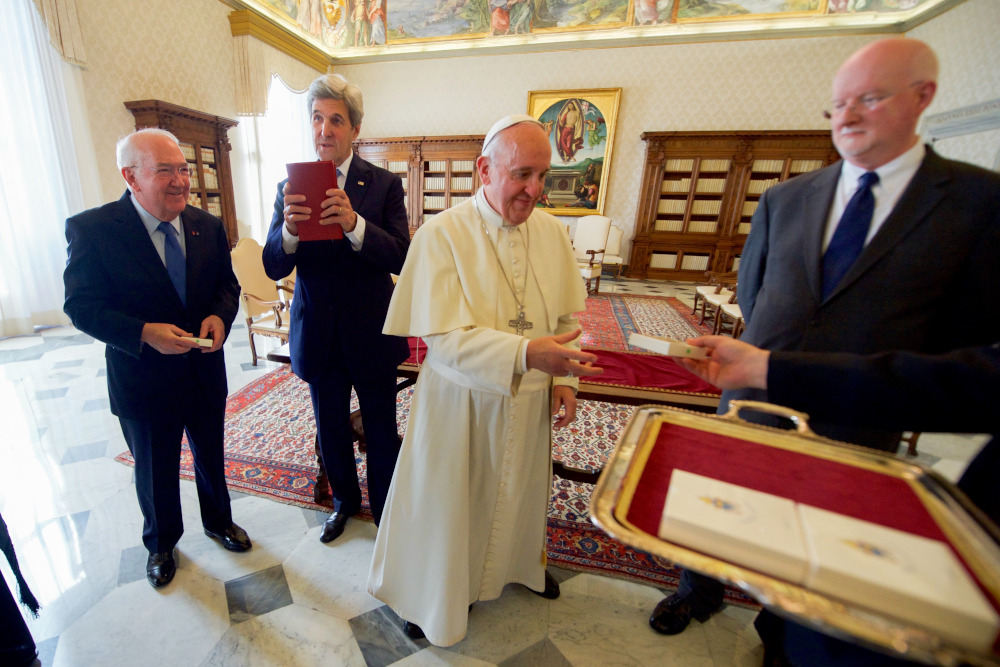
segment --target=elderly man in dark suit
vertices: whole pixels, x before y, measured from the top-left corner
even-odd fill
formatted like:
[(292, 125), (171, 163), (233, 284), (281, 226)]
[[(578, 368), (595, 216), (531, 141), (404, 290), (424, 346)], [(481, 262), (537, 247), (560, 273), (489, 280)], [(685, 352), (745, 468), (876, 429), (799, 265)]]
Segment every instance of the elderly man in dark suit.
[(320, 540), (326, 544), (341, 535), (348, 519), (361, 508), (361, 492), (356, 468), (350, 419), (350, 394), (352, 385), (357, 393), (364, 420), (369, 498), (376, 525), (380, 520), (400, 446), (396, 420), (396, 367), (410, 354), (406, 339), (381, 334), (393, 287), (391, 274), (400, 272), (410, 242), (401, 178), (354, 155), (351, 146), (359, 133), (364, 112), (361, 90), (336, 74), (321, 76), (312, 83), (306, 96), (318, 159), (332, 161), (338, 169), (338, 186), (327, 191), (322, 205), (321, 223), (342, 226), (343, 239), (300, 242), (298, 225), (311, 214), (303, 195), (290, 192), (286, 180), (279, 183), (272, 222), (263, 253), (265, 269), (276, 280), (297, 269), (290, 321), (290, 355), (293, 372), (309, 384), (317, 428), (322, 463), (329, 477), (335, 509), (321, 530)]
[[(147, 579), (156, 588), (170, 583), (176, 571), (173, 549), (183, 533), (178, 470), (182, 436), (186, 431), (194, 460), (203, 529), (230, 551), (246, 551), (252, 547), (245, 530), (234, 524), (224, 474), (224, 415), (228, 384), (222, 347), (238, 308), (239, 286), (231, 266), (228, 241), (221, 220), (186, 203), (190, 189), (190, 168), (174, 136), (164, 130), (144, 129), (122, 138), (117, 147), (118, 166), (129, 187), (121, 199), (67, 219), (68, 260), (64, 275), (66, 298), (64, 308), (77, 328), (106, 343), (107, 376), (112, 412), (118, 416), (135, 464), (136, 490), (144, 519), (143, 542), (148, 550)], [(210, 343), (203, 347), (194, 337)]]
[[(1000, 324), (1000, 310), (981, 304), (1000, 282), (1000, 174), (942, 158), (919, 140), (916, 130), (920, 115), (930, 104), (936, 91), (938, 67), (934, 52), (925, 44), (913, 39), (889, 38), (866, 45), (842, 64), (834, 78), (831, 117), (833, 142), (845, 160), (820, 171), (796, 177), (765, 192), (754, 215), (739, 267), (738, 299), (748, 326), (741, 339), (768, 350), (871, 353), (894, 349), (934, 353), (992, 341)], [(657, 605), (649, 624), (663, 634), (679, 634), (694, 618), (704, 621), (722, 606), (723, 588), (717, 581), (685, 570), (678, 591)], [(810, 422), (820, 435), (895, 453), (900, 433), (832, 419)], [(766, 399), (758, 389), (724, 392), (721, 409), (733, 398)]]

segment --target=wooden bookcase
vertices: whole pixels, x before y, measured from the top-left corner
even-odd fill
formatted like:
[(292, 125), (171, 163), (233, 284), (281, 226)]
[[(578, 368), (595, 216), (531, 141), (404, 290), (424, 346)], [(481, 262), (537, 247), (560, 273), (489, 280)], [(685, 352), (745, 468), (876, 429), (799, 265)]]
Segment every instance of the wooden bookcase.
[(474, 163), (481, 152), (484, 135), (458, 135), (454, 136), (426, 136), (359, 140), (354, 144), (355, 151), (365, 160), (395, 173), (401, 177), (406, 195), (406, 204), (411, 236), (422, 223), (435, 215), (473, 196), (480, 184)]
[(235, 246), (238, 236), (230, 161), (231, 146), (228, 140), (228, 130), (238, 125), (237, 121), (215, 116), (158, 100), (142, 100), (123, 103), (135, 117), (135, 128), (158, 127), (172, 132), (180, 141), (182, 150), (192, 169), (189, 204), (201, 208), (222, 219), (224, 224), (231, 247)]
[(702, 280), (706, 270), (724, 272), (734, 270), (750, 227), (750, 220), (762, 193), (770, 186), (799, 174), (821, 168), (839, 159), (828, 131), (699, 132), (646, 132), (640, 136), (647, 144), (646, 155), (628, 271), (628, 277), (682, 280)]

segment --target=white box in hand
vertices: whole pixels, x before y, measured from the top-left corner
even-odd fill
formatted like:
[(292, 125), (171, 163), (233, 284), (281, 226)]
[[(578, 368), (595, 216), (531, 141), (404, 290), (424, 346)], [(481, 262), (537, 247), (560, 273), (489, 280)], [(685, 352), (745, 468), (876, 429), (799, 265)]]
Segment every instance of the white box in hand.
[(658, 534), (663, 539), (729, 562), (795, 583), (801, 582), (807, 569), (807, 554), (794, 502), (788, 499), (681, 470), (675, 469), (672, 473)]
[(706, 357), (705, 349), (693, 346), (685, 342), (637, 333), (630, 333), (629, 338), (629, 344), (638, 347), (667, 356), (697, 359), (702, 359)]
[(799, 505), (801, 522), (812, 565), (805, 581), (807, 587), (830, 596), (850, 601), (927, 629), (948, 640), (983, 651), (989, 651), (1000, 628), (1000, 618), (950, 548), (945, 543), (806, 505)]

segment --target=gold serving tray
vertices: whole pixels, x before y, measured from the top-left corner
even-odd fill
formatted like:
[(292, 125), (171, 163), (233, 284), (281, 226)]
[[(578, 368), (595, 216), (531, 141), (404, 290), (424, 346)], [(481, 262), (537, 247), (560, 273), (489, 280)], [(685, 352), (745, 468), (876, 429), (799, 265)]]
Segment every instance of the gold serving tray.
[[(965, 663), (976, 665), (1000, 665), (1000, 655), (995, 651), (987, 656), (968, 647), (955, 645), (921, 628), (865, 608), (861, 602), (835, 599), (789, 582), (666, 541), (629, 523), (627, 516), (641, 476), (662, 424), (673, 424), (794, 452), (896, 477), (905, 481), (990, 595), (1000, 600), (1000, 531), (955, 486), (922, 464), (820, 437), (808, 428), (808, 415), (769, 404), (749, 401), (733, 401), (729, 413), (717, 417), (664, 406), (643, 406), (637, 409), (623, 432), (598, 481), (590, 503), (591, 520), (612, 537), (623, 543), (738, 587), (777, 614), (843, 639), (903, 655), (910, 659), (945, 665)], [(738, 416), (741, 409), (753, 409), (780, 415), (797, 423), (795, 432), (747, 423)]]

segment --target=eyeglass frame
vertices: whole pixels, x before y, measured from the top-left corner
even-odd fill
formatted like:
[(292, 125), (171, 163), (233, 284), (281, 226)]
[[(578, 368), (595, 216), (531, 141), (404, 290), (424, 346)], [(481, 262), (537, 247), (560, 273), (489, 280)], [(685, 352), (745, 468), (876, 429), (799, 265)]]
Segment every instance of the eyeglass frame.
[(918, 86), (922, 86), (929, 82), (923, 80), (919, 80), (909, 84), (904, 88), (888, 93), (866, 92), (859, 96), (841, 101), (831, 101), (832, 109), (824, 109), (821, 113), (824, 118), (828, 120), (832, 119), (834, 115), (845, 113), (846, 111), (854, 109), (856, 105), (859, 105), (868, 111), (872, 111), (879, 107), (882, 103), (900, 93), (904, 90)]
[(133, 165), (128, 168), (133, 169), (147, 169), (153, 172), (156, 177), (163, 178), (170, 178), (171, 180), (176, 176), (182, 177), (186, 176), (190, 178), (196, 173), (196, 167), (187, 162), (186, 165), (174, 167), (163, 166), (151, 167), (153, 166)]

